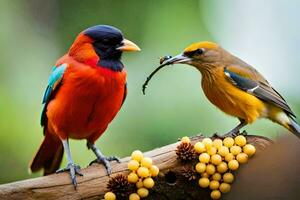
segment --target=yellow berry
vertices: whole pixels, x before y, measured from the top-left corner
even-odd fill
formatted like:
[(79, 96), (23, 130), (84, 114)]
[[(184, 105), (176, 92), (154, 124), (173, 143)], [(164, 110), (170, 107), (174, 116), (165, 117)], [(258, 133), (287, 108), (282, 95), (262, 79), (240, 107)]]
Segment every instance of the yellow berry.
[(212, 147), (212, 140), (209, 138), (204, 138), (202, 141), (202, 142), (205, 146), (207, 148)]
[(212, 180), (220, 181), (222, 177), (220, 173), (216, 173), (212, 175)]
[(141, 162), (141, 166), (143, 166), (149, 168), (152, 166), (152, 159), (148, 157), (146, 157), (142, 159)]
[(190, 143), (190, 141), (189, 137), (185, 136), (181, 138), (181, 142), (184, 143)]
[(143, 182), (142, 178), (141, 180), (140, 178), (137, 183), (136, 181), (136, 186), (137, 188), (141, 188), (144, 187)]
[(228, 172), (224, 174), (223, 177), (223, 181), (226, 183), (232, 183), (234, 180), (234, 175), (232, 173)]
[(205, 145), (201, 142), (197, 142), (196, 144), (195, 142), (194, 148), (197, 153), (201, 153), (205, 151), (206, 151)]
[(226, 137), (223, 141), (224, 146), (225, 146), (229, 148), (234, 145), (234, 139), (230, 137)]
[(225, 161), (229, 162), (230, 161), (236, 158), (234, 156), (232, 153), (228, 153), (225, 157)]
[(228, 193), (229, 192), (231, 188), (230, 184), (226, 183), (221, 183), (219, 187), (219, 190), (223, 193)]
[(223, 145), (223, 141), (220, 139), (214, 139), (213, 142), (213, 146), (218, 149)]
[(218, 181), (214, 180), (213, 180), (211, 181), (210, 182), (209, 187), (211, 190), (215, 190), (219, 188), (220, 183)]
[(159, 168), (157, 166), (153, 165), (152, 165), (149, 170), (152, 177), (153, 176), (154, 177), (158, 175), (159, 171)]
[(136, 183), (139, 179), (138, 175), (136, 173), (132, 172), (128, 175), (127, 180), (128, 178), (128, 182), (132, 183)]
[(214, 165), (210, 164), (209, 163), (206, 167), (206, 172), (210, 175), (214, 174), (216, 170)]
[(239, 152), (240, 154), (242, 150), (240, 146), (239, 146), (233, 145), (235, 146), (230, 147), (230, 152), (235, 156), (239, 154)]
[(236, 144), (241, 147), (244, 147), (242, 146), (246, 145), (247, 141), (245, 137), (243, 135), (239, 135), (236, 137), (235, 137), (234, 141), (235, 139), (235, 144)]
[(213, 200), (216, 200), (221, 198), (221, 192), (218, 190), (214, 190), (210, 193), (212, 194), (210, 195)]
[(201, 177), (205, 178), (209, 178), (210, 175), (206, 172), (205, 172), (201, 174)]
[(210, 147), (207, 149), (207, 153), (212, 156), (213, 154), (214, 156), (217, 152), (217, 148), (215, 147)]
[(256, 150), (256, 149), (253, 145), (249, 144), (246, 144), (243, 148), (243, 152), (245, 153), (250, 157), (255, 154)]
[(150, 174), (148, 168), (144, 167), (140, 167), (137, 171), (137, 173), (139, 177), (143, 177), (144, 178), (149, 176)]
[(244, 153), (240, 153), (236, 156), (236, 160), (240, 163), (242, 164), (247, 163), (248, 159), (248, 155)]
[(201, 178), (200, 178), (198, 183), (200, 187), (205, 188), (207, 188), (209, 186), (210, 182), (208, 178), (203, 177)]
[(224, 146), (221, 146), (218, 150), (218, 154), (224, 157), (229, 153), (229, 151), (228, 147)]
[(107, 200), (116, 200), (116, 195), (112, 192), (107, 192), (106, 194), (105, 192), (104, 199)]
[(142, 198), (144, 198), (148, 196), (149, 194), (149, 193), (148, 189), (144, 188), (140, 188), (137, 190), (137, 194)]
[(132, 171), (136, 171), (139, 167), (139, 162), (135, 160), (130, 160), (128, 163), (128, 169)]
[(132, 152), (131, 157), (132, 160), (135, 160), (139, 162), (141, 161), (143, 157), (143, 153), (141, 151), (137, 150), (136, 150)]
[(195, 168), (198, 173), (202, 173), (206, 171), (206, 164), (202, 163), (200, 163), (200, 162), (196, 164)]
[(225, 162), (220, 163), (217, 167), (217, 171), (222, 174), (223, 173), (225, 173), (228, 169), (227, 163)]
[(154, 185), (155, 184), (153, 179), (149, 177), (149, 178), (144, 179), (143, 182), (144, 187), (148, 188), (152, 188)]
[(199, 156), (199, 161), (202, 163), (209, 163), (210, 157), (211, 156), (207, 153), (201, 153)]
[(212, 155), (210, 160), (212, 164), (217, 165), (219, 165), (222, 161), (222, 157), (218, 154), (214, 154), (216, 155)]
[(231, 170), (237, 170), (239, 166), (239, 164), (237, 160), (232, 160), (228, 162), (228, 168)]
[(129, 200), (140, 200), (140, 196), (136, 193), (132, 193), (131, 195), (130, 193)]

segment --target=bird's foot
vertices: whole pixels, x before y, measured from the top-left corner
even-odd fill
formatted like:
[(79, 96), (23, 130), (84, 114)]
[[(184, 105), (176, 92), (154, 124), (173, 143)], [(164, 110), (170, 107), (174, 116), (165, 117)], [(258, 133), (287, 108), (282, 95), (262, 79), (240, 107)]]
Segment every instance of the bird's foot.
[(56, 173), (60, 173), (68, 171), (69, 172), (71, 177), (72, 183), (73, 184), (75, 189), (76, 189), (77, 183), (76, 178), (76, 174), (82, 176), (84, 175), (80, 172), (80, 166), (75, 164), (76, 163), (68, 163), (66, 168), (63, 168), (56, 171)]
[(217, 133), (215, 133), (211, 136), (214, 138), (224, 139), (226, 137), (223, 135), (221, 135)]
[(87, 144), (88, 148), (92, 149), (92, 150), (95, 154), (97, 158), (98, 159), (96, 159), (89, 164), (89, 165), (93, 165), (91, 164), (96, 163), (103, 164), (106, 169), (108, 175), (110, 175), (112, 171), (111, 167), (109, 162), (112, 161), (116, 161), (120, 163), (120, 162), (119, 158), (118, 158), (114, 156), (107, 157), (102, 154), (100, 150), (100, 149), (97, 148), (94, 143), (88, 142)]
[(235, 137), (239, 135), (247, 136), (245, 135), (249, 134), (244, 130), (243, 132), (237, 131), (238, 132), (231, 131), (221, 136), (224, 140), (225, 137)]
[(88, 165), (92, 165), (94, 163), (103, 164), (106, 169), (108, 175), (109, 175), (113, 172), (112, 171), (110, 164), (110, 161), (118, 161), (116, 162), (120, 163), (120, 159), (118, 157), (114, 156), (104, 157), (106, 156), (100, 156), (98, 157)]
[(245, 130), (238, 135), (240, 135), (247, 136), (248, 134), (246, 130)]

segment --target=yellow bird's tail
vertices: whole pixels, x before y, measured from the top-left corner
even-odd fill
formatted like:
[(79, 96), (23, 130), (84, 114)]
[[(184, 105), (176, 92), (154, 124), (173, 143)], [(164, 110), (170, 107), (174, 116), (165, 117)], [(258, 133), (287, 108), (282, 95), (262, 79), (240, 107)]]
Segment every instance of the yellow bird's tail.
[(298, 137), (300, 138), (300, 125), (294, 120), (290, 118), (290, 124), (288, 124), (289, 128), (290, 131)]
[(300, 138), (300, 125), (288, 114), (279, 108), (274, 106), (271, 106), (269, 110), (269, 113), (268, 118), (286, 128), (296, 136), (299, 138)]

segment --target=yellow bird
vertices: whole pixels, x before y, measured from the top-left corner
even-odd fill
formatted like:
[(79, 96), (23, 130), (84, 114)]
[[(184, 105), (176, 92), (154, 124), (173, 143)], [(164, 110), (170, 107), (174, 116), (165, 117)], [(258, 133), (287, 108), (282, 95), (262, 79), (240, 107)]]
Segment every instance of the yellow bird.
[(240, 123), (225, 135), (234, 135), (238, 134), (240, 129), (246, 125), (252, 123), (259, 118), (267, 118), (281, 125), (289, 130), (300, 138), (300, 126), (296, 123), (294, 114), (284, 99), (268, 82), (260, 73), (251, 66), (240, 59), (234, 56), (215, 43), (205, 41), (203, 42), (195, 43), (185, 48), (183, 53), (173, 57), (166, 57), (161, 61), (161, 65), (149, 76), (143, 87), (144, 92), (148, 82), (157, 71), (165, 66), (173, 64), (187, 64), (193, 66), (201, 72), (202, 76), (202, 87), (205, 94), (209, 101), (224, 112), (239, 119)]

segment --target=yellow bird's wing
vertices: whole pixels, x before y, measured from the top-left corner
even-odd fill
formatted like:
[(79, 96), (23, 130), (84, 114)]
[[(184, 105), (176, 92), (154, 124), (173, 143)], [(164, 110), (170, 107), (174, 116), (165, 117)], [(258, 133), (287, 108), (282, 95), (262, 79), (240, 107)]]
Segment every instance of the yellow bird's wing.
[(290, 108), (287, 103), (284, 99), (267, 81), (262, 75), (253, 68), (249, 66), (244, 67), (236, 66), (228, 66), (224, 68), (224, 73), (228, 80), (229, 81), (236, 87), (250, 94), (251, 94), (264, 101), (272, 104), (282, 109), (288, 114), (295, 117), (295, 115)]

